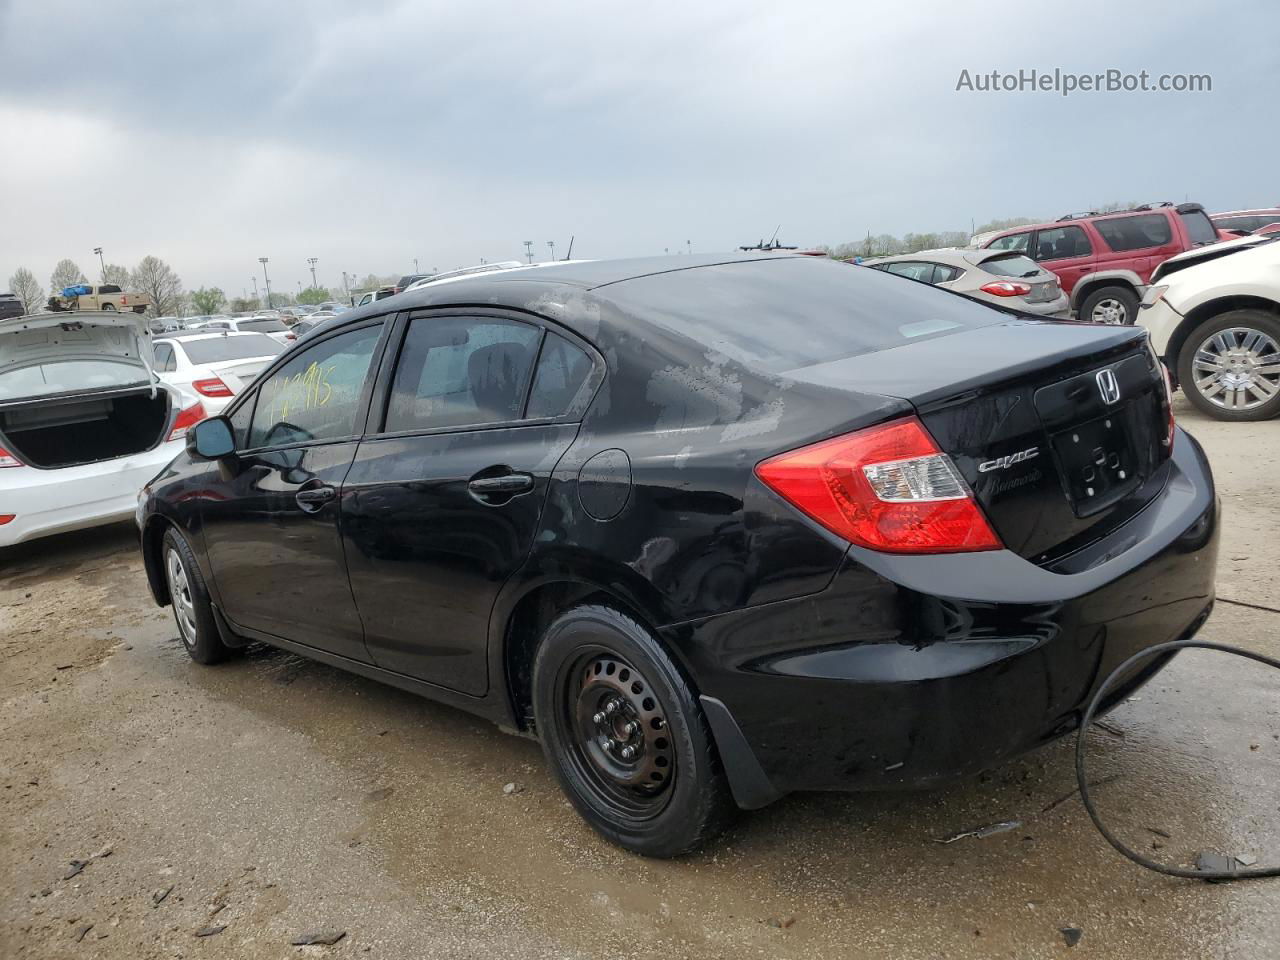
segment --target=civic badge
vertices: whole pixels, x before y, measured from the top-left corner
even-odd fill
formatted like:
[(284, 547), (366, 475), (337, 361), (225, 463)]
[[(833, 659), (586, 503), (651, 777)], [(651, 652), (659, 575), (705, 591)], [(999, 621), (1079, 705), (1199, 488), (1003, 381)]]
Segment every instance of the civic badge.
[(1106, 368), (1096, 373), (1096, 380), (1100, 395), (1105, 403), (1109, 405), (1116, 403), (1120, 398), (1120, 388), (1116, 377), (1112, 369)]

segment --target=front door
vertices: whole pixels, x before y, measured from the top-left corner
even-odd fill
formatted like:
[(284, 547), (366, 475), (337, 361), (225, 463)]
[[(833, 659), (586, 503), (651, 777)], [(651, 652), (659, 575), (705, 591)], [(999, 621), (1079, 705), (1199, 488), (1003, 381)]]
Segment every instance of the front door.
[(501, 586), (523, 564), (537, 532), (551, 472), (574, 439), (597, 362), (580, 345), (529, 322), (497, 316), (423, 316), (410, 318), (391, 384), (382, 431), (362, 442), (343, 488), (343, 525), (351, 583), (373, 662), (386, 669), (478, 696), (487, 690), (487, 643), (490, 613)]
[(219, 483), (203, 497), (201, 510), (206, 548), (224, 614), (231, 623), (367, 662), (362, 626), (351, 595), (339, 527), (341, 487), (353, 460), (364, 421), (371, 370), (378, 355), (383, 324), (377, 321), (318, 340), (276, 369), (254, 392), (251, 417), (236, 408), (238, 454), (219, 466)]

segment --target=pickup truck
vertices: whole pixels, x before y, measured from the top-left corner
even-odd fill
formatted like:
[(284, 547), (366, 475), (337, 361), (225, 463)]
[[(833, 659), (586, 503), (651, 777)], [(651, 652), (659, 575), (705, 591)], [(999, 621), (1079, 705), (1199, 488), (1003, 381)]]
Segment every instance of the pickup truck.
[(50, 296), (47, 306), (51, 312), (78, 311), (132, 312), (140, 315), (151, 303), (151, 297), (146, 294), (122, 291), (120, 286), (113, 284), (92, 285), (86, 284), (77, 284), (63, 288), (61, 295)]

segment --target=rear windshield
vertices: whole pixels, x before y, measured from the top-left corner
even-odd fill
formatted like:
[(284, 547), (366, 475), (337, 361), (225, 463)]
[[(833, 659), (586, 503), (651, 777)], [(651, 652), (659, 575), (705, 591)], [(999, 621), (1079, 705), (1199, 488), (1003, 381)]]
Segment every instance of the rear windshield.
[(776, 373), (870, 353), (1009, 320), (1007, 314), (974, 300), (924, 284), (910, 283), (883, 271), (816, 258), (800, 257), (680, 270), (629, 280), (601, 289), (641, 319), (754, 368)]
[(1189, 239), (1193, 245), (1200, 245), (1214, 243), (1219, 239), (1215, 228), (1207, 215), (1201, 211), (1191, 211), (1179, 214), (1188, 233)]
[(238, 325), (241, 330), (269, 332), (282, 332), (288, 329), (287, 325), (280, 320), (269, 318), (243, 320)]
[(147, 382), (148, 378), (144, 368), (136, 362), (104, 360), (65, 360), (36, 364), (0, 374), (0, 401), (13, 399), (46, 396), (78, 391), (94, 391), (110, 389)]
[(283, 351), (284, 346), (272, 338), (263, 334), (250, 334), (243, 336), (230, 336), (183, 342), (181, 346), (192, 363), (199, 365), (232, 360), (274, 356)]
[(1018, 255), (987, 260), (982, 263), (980, 268), (987, 273), (999, 276), (1025, 278), (1037, 275), (1041, 269), (1034, 261), (1027, 257)]

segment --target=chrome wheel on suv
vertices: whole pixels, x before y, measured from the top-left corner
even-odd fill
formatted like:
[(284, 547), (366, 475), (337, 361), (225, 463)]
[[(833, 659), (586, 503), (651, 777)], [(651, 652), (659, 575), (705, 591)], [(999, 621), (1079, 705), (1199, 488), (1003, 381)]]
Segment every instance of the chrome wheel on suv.
[(1248, 410), (1256, 408), (1280, 395), (1280, 343), (1261, 331), (1245, 327), (1232, 327), (1214, 333), (1202, 341), (1195, 351), (1193, 366), (1195, 388), (1213, 404), (1232, 410)]
[(1091, 322), (1118, 325), (1125, 324), (1127, 317), (1125, 306), (1118, 299), (1110, 297), (1101, 300), (1096, 303), (1089, 317)]
[(1179, 382), (1187, 397), (1197, 408), (1220, 420), (1261, 421), (1280, 415), (1280, 317), (1264, 310), (1244, 309), (1229, 311), (1214, 318), (1192, 331), (1180, 348), (1177, 362)]

